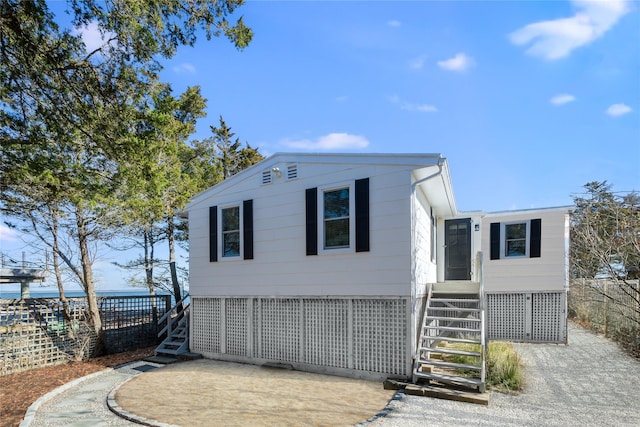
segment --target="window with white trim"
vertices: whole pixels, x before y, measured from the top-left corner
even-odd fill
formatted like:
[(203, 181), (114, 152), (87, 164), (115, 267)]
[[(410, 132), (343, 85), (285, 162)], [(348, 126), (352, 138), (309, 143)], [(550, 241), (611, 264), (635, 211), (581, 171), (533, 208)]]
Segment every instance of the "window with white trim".
[(324, 253), (329, 254), (352, 252), (361, 253), (370, 251), (370, 217), (369, 194), (369, 178), (362, 178), (339, 185), (309, 188), (305, 189), (305, 211), (306, 227), (305, 231), (306, 245), (306, 256), (314, 256)]
[(323, 245), (324, 249), (329, 249), (350, 248), (350, 191), (349, 187), (323, 191), (323, 234)]
[(490, 223), (490, 260), (521, 258), (540, 258), (542, 247), (542, 221), (539, 217), (527, 220), (503, 222), (494, 222)]
[(241, 253), (241, 249), (240, 244), (241, 240), (240, 231), (241, 227), (240, 220), (240, 206), (233, 206), (220, 209), (221, 211), (222, 257), (239, 257)]
[(525, 221), (523, 222), (519, 222), (503, 223), (502, 235), (504, 238), (501, 242), (502, 247), (501, 250), (503, 257), (529, 257), (529, 250), (530, 232), (529, 221)]

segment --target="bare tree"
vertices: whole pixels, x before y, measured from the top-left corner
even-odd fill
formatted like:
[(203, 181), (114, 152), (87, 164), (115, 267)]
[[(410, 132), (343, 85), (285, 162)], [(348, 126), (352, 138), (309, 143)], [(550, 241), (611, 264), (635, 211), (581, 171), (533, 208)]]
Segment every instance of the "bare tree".
[(589, 287), (589, 291), (602, 297), (608, 307), (629, 322), (636, 325), (636, 331), (640, 331), (640, 289), (638, 281), (640, 274), (640, 198), (637, 192), (613, 193), (609, 184), (605, 182), (592, 182), (585, 185), (586, 193), (574, 196), (575, 209), (572, 216), (571, 231), (571, 275), (573, 279), (579, 279), (582, 284)]

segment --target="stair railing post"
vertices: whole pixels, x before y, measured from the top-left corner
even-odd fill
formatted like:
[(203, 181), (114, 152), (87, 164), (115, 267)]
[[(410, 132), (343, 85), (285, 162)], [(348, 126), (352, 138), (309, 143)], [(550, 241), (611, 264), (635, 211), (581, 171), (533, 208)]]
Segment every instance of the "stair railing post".
[(477, 260), (479, 268), (479, 296), (481, 329), (481, 351), (482, 355), (481, 360), (481, 378), (482, 386), (484, 389), (486, 382), (486, 358), (488, 347), (486, 329), (487, 327), (486, 322), (485, 295), (484, 288), (483, 255), (482, 251), (478, 251), (477, 256)]

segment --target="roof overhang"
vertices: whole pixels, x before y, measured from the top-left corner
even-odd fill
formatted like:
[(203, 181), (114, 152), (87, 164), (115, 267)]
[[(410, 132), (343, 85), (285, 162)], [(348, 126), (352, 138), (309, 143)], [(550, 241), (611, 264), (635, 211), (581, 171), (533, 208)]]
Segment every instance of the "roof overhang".
[(414, 180), (413, 185), (423, 192), (434, 212), (437, 216), (444, 217), (455, 217), (458, 213), (451, 180), (450, 172), (446, 158), (440, 158), (436, 165), (418, 169), (413, 171)]

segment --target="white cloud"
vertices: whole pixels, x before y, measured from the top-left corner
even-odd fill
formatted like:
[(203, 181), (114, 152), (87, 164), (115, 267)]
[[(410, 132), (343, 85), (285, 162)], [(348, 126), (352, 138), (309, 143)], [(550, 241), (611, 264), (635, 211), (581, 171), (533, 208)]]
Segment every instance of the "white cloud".
[(471, 67), (475, 66), (475, 60), (463, 53), (458, 53), (453, 57), (449, 59), (438, 61), (437, 64), (440, 68), (451, 71), (455, 71), (460, 72), (465, 71)]
[(517, 45), (530, 45), (526, 51), (528, 54), (550, 60), (562, 58), (570, 54), (576, 48), (586, 45), (599, 38), (612, 27), (630, 10), (627, 0), (573, 0), (572, 3), (577, 12), (572, 17), (531, 23), (509, 34), (510, 41)]
[(77, 27), (72, 30), (72, 35), (80, 35), (86, 47), (87, 52), (92, 52), (104, 45), (106, 41), (113, 37), (114, 37), (115, 33), (106, 32), (103, 36), (97, 23), (98, 22), (90, 22), (84, 27)]
[(387, 25), (391, 27), (400, 27), (402, 25), (400, 21), (396, 20), (391, 20), (387, 22)]
[(182, 63), (178, 65), (173, 67), (172, 66), (172, 70), (177, 73), (180, 73), (184, 72), (192, 74), (196, 74), (196, 67), (189, 63)]
[(426, 59), (426, 55), (422, 55), (409, 61), (409, 67), (412, 69), (422, 69), (424, 65)]
[(437, 112), (438, 110), (435, 106), (428, 104), (420, 104), (404, 103), (401, 105), (401, 109), (409, 111), (424, 112), (428, 113), (433, 112)]
[(632, 108), (625, 104), (621, 103), (617, 104), (613, 104), (606, 110), (606, 114), (613, 117), (617, 117), (631, 112)]
[(388, 97), (389, 102), (393, 104), (399, 105), (402, 110), (429, 113), (436, 112), (439, 110), (434, 105), (428, 104), (418, 104), (406, 102), (402, 100), (396, 95), (392, 95)]
[(20, 240), (19, 234), (15, 230), (10, 228), (3, 224), (0, 224), (0, 241), (5, 242), (15, 242)]
[(572, 95), (568, 94), (560, 94), (553, 97), (549, 100), (549, 102), (555, 105), (562, 105), (575, 101), (576, 98)]
[(309, 139), (291, 140), (286, 140), (281, 143), (287, 147), (310, 151), (322, 151), (337, 150), (360, 149), (365, 148), (369, 145), (369, 141), (365, 137), (358, 135), (354, 135), (346, 133), (333, 133), (323, 136), (321, 136), (314, 140)]

